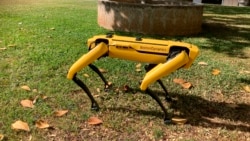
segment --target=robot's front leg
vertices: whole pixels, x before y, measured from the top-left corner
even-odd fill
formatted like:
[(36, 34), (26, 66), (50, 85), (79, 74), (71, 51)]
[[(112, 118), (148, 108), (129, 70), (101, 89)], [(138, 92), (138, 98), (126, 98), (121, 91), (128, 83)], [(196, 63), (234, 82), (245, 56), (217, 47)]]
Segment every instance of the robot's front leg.
[[(167, 102), (171, 102), (172, 100), (168, 93), (167, 88), (166, 88), (161, 80), (162, 79), (158, 79), (157, 81), (160, 85), (164, 91), (165, 93), (165, 98)], [(154, 68), (157, 64), (148, 64), (150, 65), (146, 65), (145, 68), (146, 72), (147, 72)]]
[(91, 64), (89, 64), (89, 67), (98, 74), (104, 83), (105, 87), (104, 85), (104, 89), (106, 92), (109, 88), (111, 86), (105, 78), (100, 71), (95, 65)]
[(105, 43), (101, 42), (94, 48), (88, 52), (88, 53), (84, 55), (73, 64), (69, 70), (67, 76), (67, 78), (72, 80), (79, 86), (84, 90), (90, 99), (92, 104), (91, 107), (94, 110), (99, 110), (99, 107), (97, 103), (91, 93), (87, 86), (79, 79), (76, 77), (77, 73), (78, 72), (85, 67), (88, 66), (96, 72), (97, 72), (100, 77), (101, 77), (105, 84), (105, 85), (109, 83), (105, 80), (105, 79), (101, 74), (100, 72), (96, 70), (97, 68), (93, 65), (91, 65), (91, 63), (102, 56), (108, 52), (108, 47)]
[(155, 99), (160, 106), (164, 113), (164, 122), (166, 123), (170, 123), (171, 121), (169, 117), (168, 116), (166, 108), (164, 106), (158, 96), (151, 91), (148, 87), (148, 85), (154, 82), (176, 70), (180, 68), (186, 64), (189, 60), (189, 58), (186, 52), (184, 51), (179, 51), (181, 52), (177, 54), (165, 63), (163, 64), (159, 64), (153, 68), (149, 71), (148, 71), (141, 84), (140, 89), (147, 92), (153, 99)]

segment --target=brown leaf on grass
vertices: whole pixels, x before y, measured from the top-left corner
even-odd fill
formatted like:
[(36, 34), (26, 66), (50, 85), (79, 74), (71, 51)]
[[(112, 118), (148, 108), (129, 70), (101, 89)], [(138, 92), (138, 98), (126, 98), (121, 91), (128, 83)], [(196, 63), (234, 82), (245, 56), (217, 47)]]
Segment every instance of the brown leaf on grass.
[(34, 104), (32, 100), (26, 99), (25, 100), (21, 100), (20, 104), (24, 107), (33, 108), (34, 108)]
[(105, 84), (105, 89), (109, 89), (112, 85), (112, 82), (108, 82), (108, 84)]
[(100, 88), (97, 88), (96, 90), (99, 94), (101, 92)]
[(250, 71), (239, 71), (239, 73), (244, 74), (250, 74)]
[(6, 50), (8, 48), (2, 47), (4, 48), (0, 48), (0, 50)]
[(175, 78), (173, 81), (174, 83), (181, 84), (185, 83), (186, 81), (181, 78)]
[(213, 69), (212, 72), (213, 75), (219, 75), (221, 71), (218, 69)]
[(22, 87), (21, 85), (21, 89), (28, 91), (31, 91), (30, 87), (26, 85), (23, 85)]
[(57, 111), (53, 114), (55, 114), (55, 116), (60, 117), (68, 113), (68, 110), (61, 110)]
[(89, 75), (85, 73), (86, 74), (82, 74), (86, 77), (89, 77)]
[(33, 104), (35, 104), (37, 100), (39, 97), (40, 96), (36, 96), (33, 100), (33, 102), (32, 100)]
[(0, 134), (0, 141), (3, 141), (4, 139), (4, 135), (2, 134)]
[(136, 66), (137, 70), (139, 68), (141, 68), (142, 64), (140, 63), (139, 62)]
[(209, 65), (205, 62), (198, 62), (199, 65)]
[(35, 124), (36, 127), (42, 129), (48, 128), (51, 126), (44, 120), (37, 120)]
[(172, 118), (172, 122), (176, 124), (181, 125), (185, 124), (187, 121), (187, 119), (186, 118), (174, 117)]
[(248, 86), (243, 86), (243, 88), (246, 92), (250, 92), (250, 86), (246, 85)]
[(137, 67), (136, 72), (141, 72), (142, 71), (139, 67), (138, 69)]
[(28, 131), (29, 133), (30, 129), (27, 123), (20, 120), (17, 121), (11, 125), (11, 128), (15, 130), (21, 130)]
[(103, 121), (96, 117), (90, 117), (88, 120), (88, 124), (91, 125), (99, 125), (103, 123)]
[(105, 69), (99, 68), (99, 71), (102, 73), (107, 73), (107, 71)]
[(99, 94), (93, 94), (93, 97), (96, 98), (100, 96)]
[(48, 98), (49, 97), (45, 95), (41, 95), (41, 98), (44, 100)]
[(16, 45), (14, 44), (9, 44), (8, 47), (16, 47)]
[(37, 93), (39, 91), (37, 89), (33, 89), (32, 92)]
[(186, 89), (190, 89), (192, 86), (192, 84), (191, 83), (186, 81), (181, 78), (176, 78), (172, 81), (174, 81), (174, 83), (176, 83), (180, 85), (184, 88)]
[(182, 87), (186, 89), (190, 89), (192, 86), (193, 85), (189, 82), (185, 82), (181, 84)]

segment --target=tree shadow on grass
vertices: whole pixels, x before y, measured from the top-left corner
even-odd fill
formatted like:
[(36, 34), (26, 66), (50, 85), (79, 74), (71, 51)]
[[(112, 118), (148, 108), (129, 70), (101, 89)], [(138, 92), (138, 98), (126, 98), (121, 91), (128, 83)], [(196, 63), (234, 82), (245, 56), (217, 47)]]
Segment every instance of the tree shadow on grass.
[(200, 47), (202, 48), (209, 49), (213, 50), (213, 51), (226, 54), (231, 57), (235, 57), (239, 58), (244, 59), (250, 58), (244, 51), (245, 48), (250, 48), (250, 17), (246, 15), (250, 15), (250, 8), (248, 7), (240, 7), (242, 8), (237, 7), (215, 6), (205, 6), (204, 9), (202, 29), (202, 32), (198, 35), (195, 37), (200, 38), (204, 38), (209, 42), (205, 45), (201, 43)]
[[(171, 94), (171, 96), (177, 98), (178, 100), (174, 102), (173, 106), (172, 108), (179, 111), (184, 114), (182, 115), (189, 120), (187, 124), (189, 124), (193, 126), (202, 126), (206, 128), (224, 128), (228, 130), (237, 130), (245, 132), (249, 132), (250, 130), (250, 109), (250, 105), (243, 103), (237, 104), (237, 105), (229, 103), (223, 102), (221, 102), (209, 101), (198, 96), (190, 95)], [(151, 111), (143, 110), (137, 109), (139, 110), (132, 110), (132, 112), (134, 112), (147, 116), (154, 116), (158, 118), (162, 118), (163, 120), (163, 112), (161, 111)], [(107, 109), (115, 111), (122, 112), (131, 111), (131, 109), (122, 107), (118, 107), (114, 108), (108, 108)], [(164, 94), (160, 93), (158, 94), (162, 95)]]
[(227, 25), (222, 23), (210, 22), (205, 22), (207, 23), (203, 23), (202, 32), (198, 38), (204, 38), (208, 40), (209, 41), (205, 44), (201, 44), (200, 47), (206, 49), (210, 49), (216, 52), (226, 54), (231, 57), (235, 57), (243, 59), (247, 59), (250, 58), (244, 51), (245, 48), (250, 48), (250, 43), (249, 39), (250, 37), (249, 32), (250, 34), (250, 28), (244, 28), (238, 29), (240, 28), (231, 27)]

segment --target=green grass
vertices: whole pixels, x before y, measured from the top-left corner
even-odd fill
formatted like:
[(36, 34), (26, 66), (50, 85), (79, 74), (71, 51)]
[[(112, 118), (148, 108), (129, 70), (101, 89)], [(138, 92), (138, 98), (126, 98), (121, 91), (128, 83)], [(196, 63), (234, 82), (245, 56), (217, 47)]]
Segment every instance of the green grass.
[[(206, 5), (204, 9), (203, 31), (198, 35), (193, 36), (173, 37), (145, 36), (145, 37), (156, 38), (177, 39), (197, 45), (200, 49), (201, 53), (190, 69), (177, 71), (162, 80), (167, 86), (171, 96), (177, 100), (172, 110), (168, 111), (188, 119), (188, 123), (182, 126), (174, 125), (164, 125), (162, 119), (162, 111), (152, 98), (137, 90), (139, 86), (138, 84), (145, 72), (135, 72), (135, 62), (105, 58), (94, 63), (107, 71), (104, 76), (114, 85), (108, 93), (103, 91), (103, 85), (97, 75), (88, 68), (82, 70), (79, 74), (89, 87), (94, 95), (98, 95), (97, 100), (102, 109), (98, 112), (91, 111), (89, 99), (73, 82), (66, 79), (67, 72), (71, 65), (83, 54), (87, 52), (86, 40), (94, 35), (103, 34), (109, 32), (99, 27), (97, 23), (97, 12), (96, 1), (74, 0), (65, 0), (37, 1), (33, 2), (29, 0), (17, 1), (0, 1), (0, 114), (0, 134), (4, 135), (4, 140), (27, 140), (31, 138), (35, 141), (42, 140), (113, 140), (165, 140), (247, 140), (250, 136), (249, 130), (250, 126), (250, 94), (241, 87), (250, 85), (250, 40), (250, 7), (223, 7), (211, 5)], [(17, 120), (21, 120), (27, 122), (31, 128), (30, 132), (12, 130), (10, 125)], [(194, 88), (187, 90), (173, 83), (173, 78), (182, 78), (192, 83)], [(34, 109), (24, 108), (19, 104), (22, 99), (33, 99), (39, 96)], [(33, 123), (39, 119), (45, 119), (53, 128), (51, 129), (37, 129)], [(105, 122), (99, 126), (91, 126), (86, 123), (90, 116), (97, 116)], [(53, 112), (62, 109), (70, 110), (68, 114), (60, 118), (54, 117)], [(151, 88), (163, 98), (163, 93), (157, 84), (153, 84)], [(28, 85), (32, 90), (37, 88), (37, 92), (21, 90), (22, 85)], [(124, 85), (131, 87), (135, 91), (126, 93), (122, 90)], [(213, 69), (218, 69), (222, 72), (215, 77), (211, 73)], [(207, 62), (208, 66), (202, 66), (197, 63), (202, 61)], [(41, 99), (42, 95), (48, 96), (48, 99)], [(86, 72), (90, 77), (83, 77)], [(96, 91), (99, 87), (101, 92)]]

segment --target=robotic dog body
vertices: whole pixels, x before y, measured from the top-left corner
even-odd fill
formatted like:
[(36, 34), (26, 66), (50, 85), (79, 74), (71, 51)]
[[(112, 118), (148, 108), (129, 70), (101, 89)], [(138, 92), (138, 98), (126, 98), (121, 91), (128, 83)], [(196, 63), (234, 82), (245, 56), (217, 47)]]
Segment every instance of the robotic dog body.
[(172, 100), (168, 97), (168, 93), (162, 82), (159, 78), (166, 76), (180, 68), (189, 68), (197, 56), (199, 52), (198, 48), (191, 44), (180, 42), (160, 40), (150, 39), (134, 38), (109, 34), (107, 35), (103, 35), (95, 36), (89, 39), (87, 43), (89, 48), (89, 53), (85, 54), (73, 64), (68, 72), (67, 78), (71, 79), (85, 91), (90, 99), (92, 103), (92, 109), (98, 110), (99, 107), (88, 88), (81, 80), (76, 77), (77, 72), (78, 72), (85, 67), (88, 66), (99, 75), (105, 84), (105, 88), (109, 87), (108, 83), (101, 73), (98, 68), (91, 63), (98, 59), (102, 57), (107, 57), (117, 58), (134, 61), (148, 63), (150, 64), (145, 68), (147, 72), (144, 78), (141, 83), (140, 88), (142, 91), (146, 91), (152, 98), (156, 100), (161, 107), (165, 115), (164, 121), (167, 123), (171, 120), (167, 117), (167, 113), (166, 109), (157, 95), (156, 95), (147, 87), (152, 83), (156, 81), (161, 85), (166, 94), (166, 100)]

